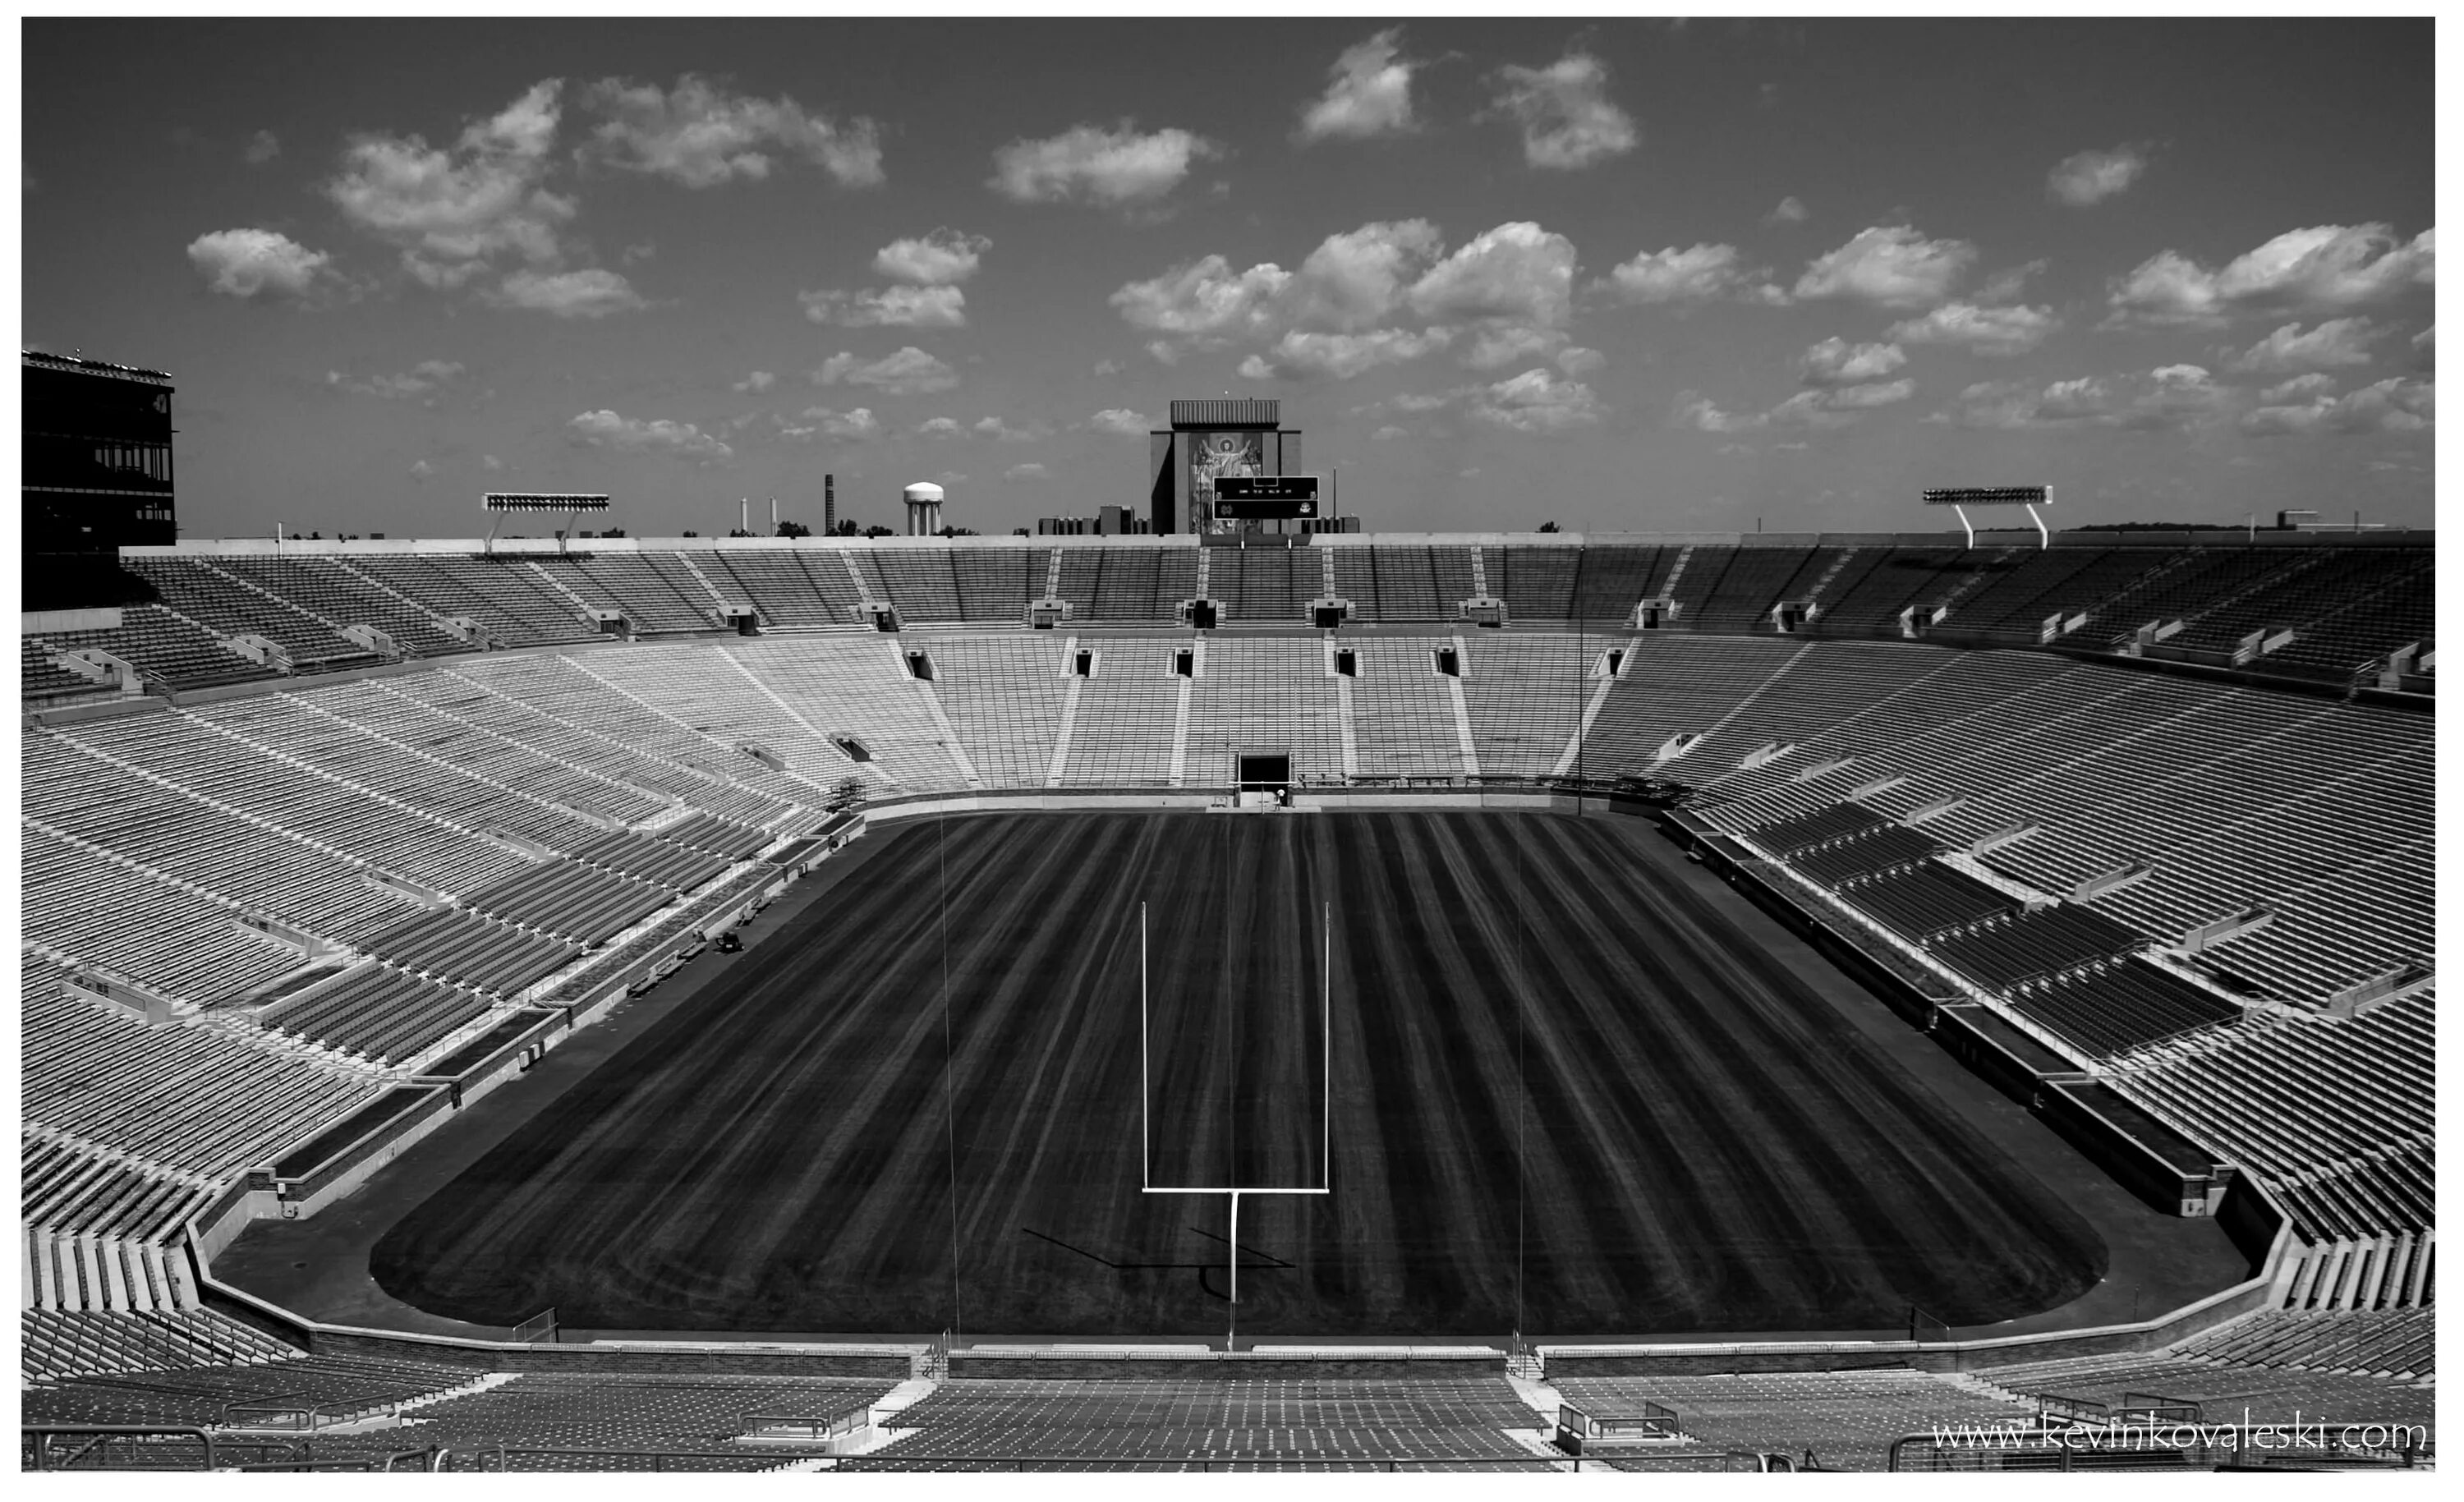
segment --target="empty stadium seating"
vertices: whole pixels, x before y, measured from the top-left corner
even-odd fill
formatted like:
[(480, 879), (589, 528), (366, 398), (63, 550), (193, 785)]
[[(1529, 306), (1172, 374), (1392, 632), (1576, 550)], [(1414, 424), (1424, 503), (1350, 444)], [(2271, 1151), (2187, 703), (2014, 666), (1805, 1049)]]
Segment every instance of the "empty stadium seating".
[[(2434, 1218), (2433, 723), (2414, 710), (2269, 686), (2270, 672), (2341, 687), (2394, 648), (2431, 642), (2428, 547), (2072, 545), (1375, 540), (1204, 552), (1204, 580), (1232, 629), (1199, 638), (1171, 625), (1174, 605), (1200, 592), (1200, 549), (1171, 545), (834, 546), (801, 544), (486, 556), (408, 552), (136, 558), (163, 602), (125, 607), (121, 627), (28, 636), (20, 658), (28, 709), (95, 689), (51, 654), (98, 646), (183, 698), (120, 718), (48, 715), (23, 737), (24, 1218), (38, 1314), (24, 1348), (31, 1411), (81, 1421), (188, 1422), (270, 1394), (248, 1362), (287, 1362), (319, 1403), (423, 1403), (422, 1442), (614, 1451), (719, 1447), (748, 1405), (878, 1397), (880, 1384), (533, 1376), (451, 1397), (469, 1374), (310, 1361), (198, 1315), (179, 1247), (188, 1222), (245, 1175), (328, 1130), (496, 1020), (595, 992), (768, 879), (746, 859), (812, 826), (849, 778), (872, 795), (1044, 786), (1223, 788), (1238, 751), (1287, 750), (1304, 784), (1645, 777), (1684, 787), (1690, 813), (1763, 852), (2091, 1070), (2104, 1085), (2267, 1186), (2309, 1250), (2289, 1307), (2150, 1355), (2013, 1370), (1972, 1384), (1907, 1372), (1566, 1380), (1568, 1401), (1668, 1403), (1700, 1450), (1785, 1448), (1860, 1468), (1930, 1419), (2025, 1416), (2015, 1393), (2159, 1391), (2271, 1413), (2303, 1403), (2425, 1417)], [(1095, 1455), (1127, 1464), (1370, 1464), (1431, 1454), (1517, 1456), (1531, 1415), (1503, 1384), (1010, 1383), (960, 1379), (909, 1411), (879, 1456)], [(2161, 675), (2097, 659), (2177, 620), (2159, 645), (2200, 661), (2229, 658), (2254, 630), (2293, 634), (2240, 678)], [(1301, 620), (1330, 566), (1365, 630), (1322, 637)], [(1945, 609), (1941, 644), (1888, 640), (1910, 604)], [(1482, 591), (1508, 601), (1508, 630), (1463, 625), (1458, 603)], [(751, 603), (771, 641), (717, 637), (713, 611)], [(387, 668), (340, 628), (361, 623), (424, 661)], [(1071, 618), (1052, 632), (1020, 625), (1054, 577)], [(931, 630), (884, 636), (855, 619), (865, 597)], [(589, 608), (621, 609), (647, 642), (600, 642)], [(283, 647), (289, 675), (217, 643), (243, 633)], [(1626, 629), (1638, 601), (1678, 600), (1670, 630)], [(461, 616), (514, 651), (480, 652), (445, 622)], [(1783, 635), (1771, 607), (1810, 601), (1813, 620)], [(2037, 651), (2049, 616), (2088, 621)], [(199, 703), (188, 688), (253, 684), (239, 697)]]

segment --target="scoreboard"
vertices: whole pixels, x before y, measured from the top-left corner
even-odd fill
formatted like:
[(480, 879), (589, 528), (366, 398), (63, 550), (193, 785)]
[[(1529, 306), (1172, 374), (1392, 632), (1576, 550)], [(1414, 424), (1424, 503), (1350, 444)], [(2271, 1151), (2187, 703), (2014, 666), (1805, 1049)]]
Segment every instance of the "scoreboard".
[(1318, 516), (1319, 477), (1312, 475), (1255, 476), (1221, 475), (1215, 480), (1214, 517), (1219, 520), (1310, 519)]

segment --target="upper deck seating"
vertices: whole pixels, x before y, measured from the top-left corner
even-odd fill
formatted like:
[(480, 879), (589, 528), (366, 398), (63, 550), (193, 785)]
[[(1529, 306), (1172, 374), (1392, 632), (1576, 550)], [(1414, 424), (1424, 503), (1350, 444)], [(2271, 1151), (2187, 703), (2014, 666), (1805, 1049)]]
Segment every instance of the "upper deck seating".
[(211, 567), (342, 625), (364, 624), (385, 631), (402, 650), (423, 657), (470, 650), (469, 644), (444, 631), (429, 615), (362, 575), (341, 558), (304, 553), (297, 556), (229, 555), (213, 559)]
[(157, 680), (177, 686), (203, 686), (277, 677), (280, 669), (253, 662), (220, 644), (212, 634), (157, 603), (122, 607), (121, 627), (44, 632), (30, 640), (62, 651), (94, 648), (132, 664), (144, 680)]
[(252, 588), (203, 560), (141, 555), (126, 560), (126, 568), (154, 587), (164, 606), (224, 635), (255, 634), (275, 642), (287, 651), (295, 667), (306, 670), (374, 661), (374, 653), (340, 634), (337, 626), (281, 599)]

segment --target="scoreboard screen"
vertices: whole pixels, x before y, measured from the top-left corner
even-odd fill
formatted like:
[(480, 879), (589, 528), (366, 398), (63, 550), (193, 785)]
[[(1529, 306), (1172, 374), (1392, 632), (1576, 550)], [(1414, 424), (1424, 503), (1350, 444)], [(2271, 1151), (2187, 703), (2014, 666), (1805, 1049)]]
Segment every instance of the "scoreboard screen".
[(1214, 518), (1221, 520), (1309, 519), (1319, 515), (1317, 475), (1262, 476), (1221, 475), (1215, 482)]

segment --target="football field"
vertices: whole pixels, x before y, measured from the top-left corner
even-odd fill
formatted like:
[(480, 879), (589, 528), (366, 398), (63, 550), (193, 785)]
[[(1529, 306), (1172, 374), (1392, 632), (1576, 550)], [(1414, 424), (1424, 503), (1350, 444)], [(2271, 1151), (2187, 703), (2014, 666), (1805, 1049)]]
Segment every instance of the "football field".
[(2106, 1256), (2096, 1231), (2011, 1156), (1950, 1112), (1741, 928), (1633, 821), (1529, 815), (1420, 813), (1284, 815), (984, 814), (889, 826), (851, 876), (394, 1226), (370, 1261), (384, 1289), (429, 1312), (502, 1326), (554, 1305), (572, 1328), (1197, 1338), (1226, 1328), (1226, 1198), (1141, 1193), (1141, 1185), (1329, 1187), (1324, 1196), (1243, 1196), (1239, 1232), (1243, 1338), (1652, 1335), (1890, 1328), (1915, 1304), (1953, 1325), (1990, 1322), (2061, 1304), (2098, 1280)]

